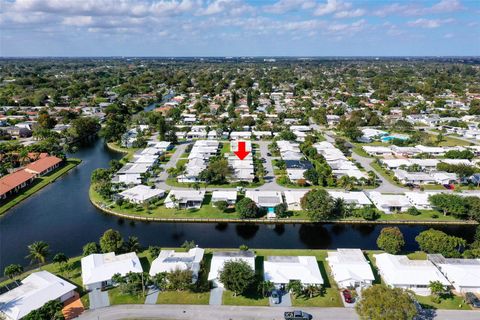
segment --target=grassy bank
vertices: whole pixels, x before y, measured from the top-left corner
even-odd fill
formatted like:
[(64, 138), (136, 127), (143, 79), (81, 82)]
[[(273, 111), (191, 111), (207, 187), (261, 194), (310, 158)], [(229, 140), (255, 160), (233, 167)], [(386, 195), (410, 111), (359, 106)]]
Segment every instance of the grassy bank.
[(13, 197), (8, 199), (6, 203), (0, 206), (0, 216), (6, 212), (11, 208), (24, 200), (37, 192), (49, 184), (55, 182), (59, 178), (75, 167), (81, 163), (81, 159), (72, 158), (68, 158), (65, 162), (61, 167), (50, 173), (44, 176), (36, 178), (32, 184), (32, 185), (22, 190)]

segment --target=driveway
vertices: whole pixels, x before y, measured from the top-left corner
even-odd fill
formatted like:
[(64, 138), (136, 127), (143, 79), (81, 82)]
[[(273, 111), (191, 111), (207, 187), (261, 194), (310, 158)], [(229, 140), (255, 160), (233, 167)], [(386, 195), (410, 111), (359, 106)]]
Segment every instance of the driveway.
[(144, 303), (147, 304), (156, 304), (160, 290), (156, 288), (150, 288), (147, 293), (147, 295)]
[(224, 289), (219, 287), (215, 288), (212, 288), (210, 292), (209, 305), (214, 305), (218, 306), (222, 305), (222, 300)]
[(271, 307), (292, 307), (291, 296), (289, 292), (282, 292), (282, 295), (279, 304), (274, 304), (272, 299), (270, 296), (269, 301), (269, 303)]
[(95, 290), (94, 290), (89, 293), (89, 297), (90, 309), (95, 309), (102, 308), (110, 306), (109, 296), (107, 291)]

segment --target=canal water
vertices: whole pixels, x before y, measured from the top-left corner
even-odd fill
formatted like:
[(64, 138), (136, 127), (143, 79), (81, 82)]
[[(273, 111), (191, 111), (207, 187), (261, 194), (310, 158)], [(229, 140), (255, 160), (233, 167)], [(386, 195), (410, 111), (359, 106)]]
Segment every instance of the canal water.
[[(98, 167), (107, 167), (110, 160), (119, 159), (122, 155), (108, 150), (100, 138), (91, 145), (81, 148), (74, 156), (83, 159), (82, 163), (66, 175), (12, 209), (0, 219), (0, 272), (2, 273), (5, 266), (12, 263), (19, 263), (25, 265), (29, 263), (24, 257), (28, 254), (27, 246), (35, 241), (43, 240), (50, 245), (52, 254), (63, 252), (69, 256), (81, 254), (82, 247), (85, 243), (98, 240), (104, 231), (110, 228), (118, 229), (124, 237), (133, 235), (138, 237), (142, 245), (147, 246), (151, 245), (175, 247), (180, 245), (186, 240), (193, 240), (199, 245), (205, 247), (238, 247), (243, 243), (252, 248), (330, 248), (347, 247), (367, 249), (376, 249), (376, 240), (382, 225), (340, 225), (336, 224), (288, 225), (199, 224), (187, 223), (150, 223), (134, 222), (103, 214), (89, 203), (88, 192), (91, 172)], [(417, 250), (414, 237), (428, 226), (405, 226), (399, 226), (406, 239), (406, 250)], [(453, 235), (461, 236), (471, 241), (475, 227), (465, 226), (446, 226), (437, 228)]]

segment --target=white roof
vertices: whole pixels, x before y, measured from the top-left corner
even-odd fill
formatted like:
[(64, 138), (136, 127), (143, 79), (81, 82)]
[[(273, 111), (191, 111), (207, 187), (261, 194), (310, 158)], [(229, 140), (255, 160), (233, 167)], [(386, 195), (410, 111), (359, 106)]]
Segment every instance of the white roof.
[(445, 259), (445, 263), (437, 264), (441, 271), (448, 279), (452, 284), (458, 287), (469, 287), (480, 288), (480, 259)]
[(265, 281), (270, 281), (274, 283), (287, 283), (291, 280), (298, 280), (302, 282), (302, 284), (316, 284), (320, 285), (324, 282), (319, 269), (316, 257), (312, 256), (269, 256), (264, 262), (264, 277)]
[(344, 199), (345, 202), (350, 203), (362, 205), (370, 205), (372, 204), (370, 200), (365, 194), (364, 192), (360, 191), (356, 192), (352, 191), (336, 191), (328, 190), (328, 192), (332, 197), (336, 199), (339, 198)]
[(171, 198), (173, 194), (177, 203), (183, 203), (189, 201), (203, 201), (205, 194), (205, 190), (171, 190), (166, 199), (165, 200), (165, 204), (171, 202)]
[(220, 271), (223, 269), (225, 262), (230, 261), (235, 261), (242, 260), (246, 262), (254, 271), (255, 269), (255, 254), (251, 251), (218, 251), (213, 253), (208, 278), (209, 282), (211, 280), (218, 279)]
[(377, 207), (409, 207), (411, 206), (410, 202), (407, 197), (406, 197), (402, 194), (382, 194), (378, 192), (374, 191), (368, 193), (368, 196)]
[(284, 190), (285, 199), (286, 203), (290, 205), (291, 204), (300, 204), (300, 202), (303, 197), (309, 190), (286, 190), (285, 192)]
[(162, 250), (157, 258), (152, 262), (151, 267), (149, 273), (152, 276), (162, 272), (171, 272), (175, 270), (191, 270), (194, 274), (198, 274), (200, 267), (200, 263), (203, 258), (204, 253), (204, 249), (196, 247), (196, 248), (191, 249), (187, 252), (176, 252), (173, 250)]
[(21, 285), (1, 295), (0, 296), (0, 319), (3, 312), (9, 319), (19, 319), (25, 316), (32, 311), (41, 307), (46, 303), (52, 300), (55, 300), (72, 291), (75, 290), (76, 286), (46, 271), (40, 271), (31, 274), (23, 280)]
[(252, 199), (258, 206), (267, 207), (274, 207), (279, 204), (284, 202), (280, 191), (261, 191), (247, 190), (245, 194), (245, 197)]
[(375, 280), (371, 267), (367, 260), (360, 249), (337, 249), (337, 251), (329, 251), (327, 259), (329, 264), (332, 269), (333, 274), (336, 281), (344, 281), (351, 280), (360, 281)]
[(143, 202), (155, 197), (162, 196), (165, 192), (165, 190), (152, 188), (148, 186), (142, 185), (138, 185), (119, 193), (122, 197), (132, 201), (137, 201)]
[(334, 252), (329, 251), (327, 259), (329, 264), (330, 265), (336, 281), (346, 281), (350, 280), (359, 281), (374, 281), (374, 276), (371, 267), (360, 249), (338, 249)]
[(114, 274), (119, 273), (123, 276), (130, 272), (134, 272), (136, 273), (143, 272), (143, 270), (138, 257), (136, 253), (134, 252), (118, 255), (113, 252), (102, 254), (92, 254), (81, 259), (83, 284), (87, 285), (110, 280)]
[(212, 201), (217, 201), (221, 200), (230, 201), (235, 201), (237, 197), (237, 191), (231, 190), (225, 190), (223, 191), (213, 191), (212, 194)]
[(385, 282), (390, 285), (423, 285), (428, 286), (431, 281), (439, 281), (445, 285), (451, 285), (448, 281), (438, 269), (433, 264), (433, 263), (427, 260), (410, 260), (406, 255), (393, 255), (386, 253), (375, 254), (376, 264)]
[(370, 146), (366, 145), (368, 146), (363, 146), (362, 149), (368, 153), (392, 153), (392, 149), (390, 147), (380, 146)]
[(429, 197), (436, 194), (443, 193), (440, 191), (430, 191), (426, 192), (405, 192), (405, 195), (414, 206), (429, 206), (430, 204)]

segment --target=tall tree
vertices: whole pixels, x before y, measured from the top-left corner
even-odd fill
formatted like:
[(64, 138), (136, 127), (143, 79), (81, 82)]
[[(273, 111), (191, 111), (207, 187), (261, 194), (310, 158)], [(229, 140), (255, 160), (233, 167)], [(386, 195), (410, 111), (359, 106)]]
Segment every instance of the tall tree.
[(400, 252), (405, 244), (404, 238), (402, 233), (398, 227), (386, 227), (381, 230), (379, 237), (377, 239), (377, 246), (388, 253), (392, 254), (396, 254)]
[(40, 241), (38, 241), (28, 246), (29, 254), (27, 257), (31, 262), (32, 263), (36, 261), (39, 265), (40, 265), (44, 264), (49, 254), (49, 246), (46, 242)]

